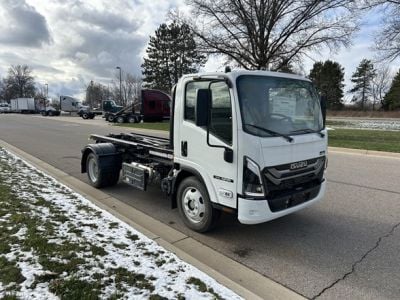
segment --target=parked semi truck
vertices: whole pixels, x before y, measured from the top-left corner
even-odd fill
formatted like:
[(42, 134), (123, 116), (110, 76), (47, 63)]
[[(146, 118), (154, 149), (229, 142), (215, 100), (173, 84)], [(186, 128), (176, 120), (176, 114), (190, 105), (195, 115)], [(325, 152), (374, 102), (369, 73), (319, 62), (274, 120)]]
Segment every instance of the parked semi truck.
[(104, 117), (110, 122), (125, 123), (136, 123), (142, 121), (161, 121), (165, 119), (169, 119), (170, 115), (170, 103), (171, 101), (170, 96), (165, 93), (164, 92), (152, 89), (142, 89), (140, 93), (139, 99), (132, 105), (127, 106), (119, 111), (106, 113)]
[(144, 121), (161, 121), (164, 119), (170, 119), (170, 105), (171, 99), (169, 95), (161, 91), (150, 89), (142, 89), (140, 96), (139, 101), (135, 103), (135, 110), (140, 112), (143, 117)]
[(319, 98), (310, 80), (296, 75), (263, 71), (234, 71), (223, 73), (207, 73), (183, 76), (173, 90), (170, 134), (169, 139), (133, 133), (111, 134), (106, 136), (93, 134), (91, 138), (95, 143), (89, 144), (82, 150), (81, 171), (87, 173), (89, 181), (94, 187), (101, 188), (117, 184), (121, 175), (122, 182), (144, 191), (150, 183), (157, 183), (170, 199), (172, 208), (177, 207), (185, 224), (194, 231), (205, 232), (215, 226), (222, 211), (234, 213), (242, 224), (255, 224), (265, 222), (297, 211), (315, 203), (323, 198), (326, 184), (324, 173), (327, 162), (327, 132), (325, 128), (325, 101)]
[(100, 115), (104, 114), (108, 112), (116, 112), (122, 109), (123, 107), (116, 104), (114, 100), (102, 100), (102, 106), (100, 110), (93, 110), (88, 106), (83, 105), (81, 101), (75, 98), (68, 96), (60, 96), (60, 106), (62, 111), (69, 112), (75, 112), (84, 119), (93, 119), (96, 115)]

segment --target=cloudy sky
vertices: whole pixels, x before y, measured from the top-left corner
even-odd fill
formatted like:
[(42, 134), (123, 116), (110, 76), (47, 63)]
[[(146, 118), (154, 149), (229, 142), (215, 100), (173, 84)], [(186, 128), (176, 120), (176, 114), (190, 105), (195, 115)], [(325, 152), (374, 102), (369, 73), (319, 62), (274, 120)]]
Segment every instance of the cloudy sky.
[[(49, 83), (49, 96), (68, 95), (81, 95), (84, 91), (84, 85), (91, 80), (109, 84), (116, 73), (115, 66), (120, 66), (126, 71), (139, 75), (142, 58), (144, 54), (148, 39), (161, 22), (165, 21), (168, 11), (173, 8), (185, 9), (184, 0), (18, 0), (0, 0), (0, 71), (0, 77), (4, 77), (10, 65), (27, 64), (33, 68), (36, 81), (40, 84)], [(327, 52), (312, 55), (314, 60), (336, 59), (345, 67), (347, 81), (362, 57), (372, 58), (373, 54), (370, 48), (372, 41), (371, 35), (379, 26), (380, 14), (373, 13), (366, 17), (361, 30), (354, 40), (354, 45), (349, 49), (342, 49), (337, 55)], [(204, 69), (212, 71), (221, 69), (220, 60), (211, 58)], [(304, 65), (305, 72), (309, 71), (313, 61), (309, 58)]]

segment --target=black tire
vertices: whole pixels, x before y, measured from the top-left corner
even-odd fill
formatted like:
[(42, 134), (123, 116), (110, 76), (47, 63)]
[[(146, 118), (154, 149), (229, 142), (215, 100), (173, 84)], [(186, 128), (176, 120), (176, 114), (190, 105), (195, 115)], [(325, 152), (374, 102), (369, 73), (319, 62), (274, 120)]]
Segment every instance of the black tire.
[[(195, 231), (200, 232), (206, 232), (214, 228), (218, 221), (221, 214), (221, 211), (213, 208), (211, 204), (207, 190), (205, 186), (195, 177), (187, 177), (180, 183), (178, 188), (177, 195), (177, 201), (179, 213), (184, 222), (186, 226)], [(191, 209), (192, 201), (185, 205), (185, 199), (188, 193), (194, 193), (194, 191), (199, 192), (200, 195), (199, 200), (204, 210), (202, 217), (201, 213), (197, 216), (199, 220), (194, 221), (195, 217), (191, 218), (186, 211), (190, 210), (195, 213), (195, 207)]]
[[(99, 160), (97, 156), (93, 153), (90, 153), (87, 158), (86, 161), (86, 170), (90, 184), (95, 187), (97, 188), (101, 188), (105, 187), (112, 186), (118, 183), (119, 177), (119, 170), (102, 169), (99, 165)], [(97, 172), (96, 174), (92, 172), (91, 161), (92, 161), (96, 164)]]
[(51, 111), (49, 111), (48, 114), (50, 116), (54, 116), (54, 113)]
[(125, 122), (125, 118), (122, 116), (118, 116), (116, 120), (117, 123), (121, 124)]
[(47, 116), (47, 112), (45, 111), (41, 111), (41, 115), (43, 116)]
[(129, 116), (128, 119), (128, 123), (137, 123), (137, 119), (136, 116)]
[(81, 115), (82, 118), (84, 119), (88, 119), (89, 118), (89, 114), (85, 112), (84, 111)]
[(95, 114), (89, 116), (90, 119), (94, 119), (95, 118)]
[(114, 122), (114, 116), (112, 115), (108, 115), (107, 117), (107, 121), (110, 122)]

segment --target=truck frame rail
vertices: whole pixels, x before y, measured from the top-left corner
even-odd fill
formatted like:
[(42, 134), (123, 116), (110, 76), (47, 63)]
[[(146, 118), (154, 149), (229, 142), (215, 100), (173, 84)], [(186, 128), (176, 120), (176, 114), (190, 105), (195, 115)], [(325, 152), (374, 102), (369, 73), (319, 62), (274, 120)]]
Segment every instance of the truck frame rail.
[(106, 142), (111, 143), (120, 148), (127, 148), (131, 150), (136, 151), (147, 152), (149, 158), (159, 159), (162, 158), (164, 163), (173, 165), (174, 152), (170, 144), (170, 140), (169, 139), (134, 133), (121, 133), (119, 134), (110, 134), (106, 136), (94, 134), (90, 136), (91, 139), (96, 141), (96, 143)]

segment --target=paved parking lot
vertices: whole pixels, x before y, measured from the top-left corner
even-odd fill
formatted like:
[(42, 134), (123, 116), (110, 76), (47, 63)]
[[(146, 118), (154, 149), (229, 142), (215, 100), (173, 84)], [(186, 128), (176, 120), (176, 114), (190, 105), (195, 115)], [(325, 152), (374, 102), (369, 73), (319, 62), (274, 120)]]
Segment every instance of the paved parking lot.
[[(325, 200), (312, 207), (292, 215), (264, 224), (249, 226), (239, 224), (233, 215), (224, 215), (218, 228), (209, 234), (203, 235), (191, 232), (181, 222), (176, 210), (170, 210), (168, 201), (155, 187), (146, 193), (135, 190), (123, 184), (107, 189), (107, 193), (145, 212), (209, 246), (308, 298), (329, 299), (398, 299), (400, 294), (400, 159), (335, 152), (331, 152), (329, 156), (328, 187)], [(126, 130), (107, 125), (103, 119), (94, 120), (52, 119), (34, 116), (10, 115), (0, 115), (0, 139), (13, 145), (86, 182), (86, 176), (79, 173), (80, 151), (88, 141), (88, 137), (90, 133), (105, 134), (112, 132), (120, 132)]]

